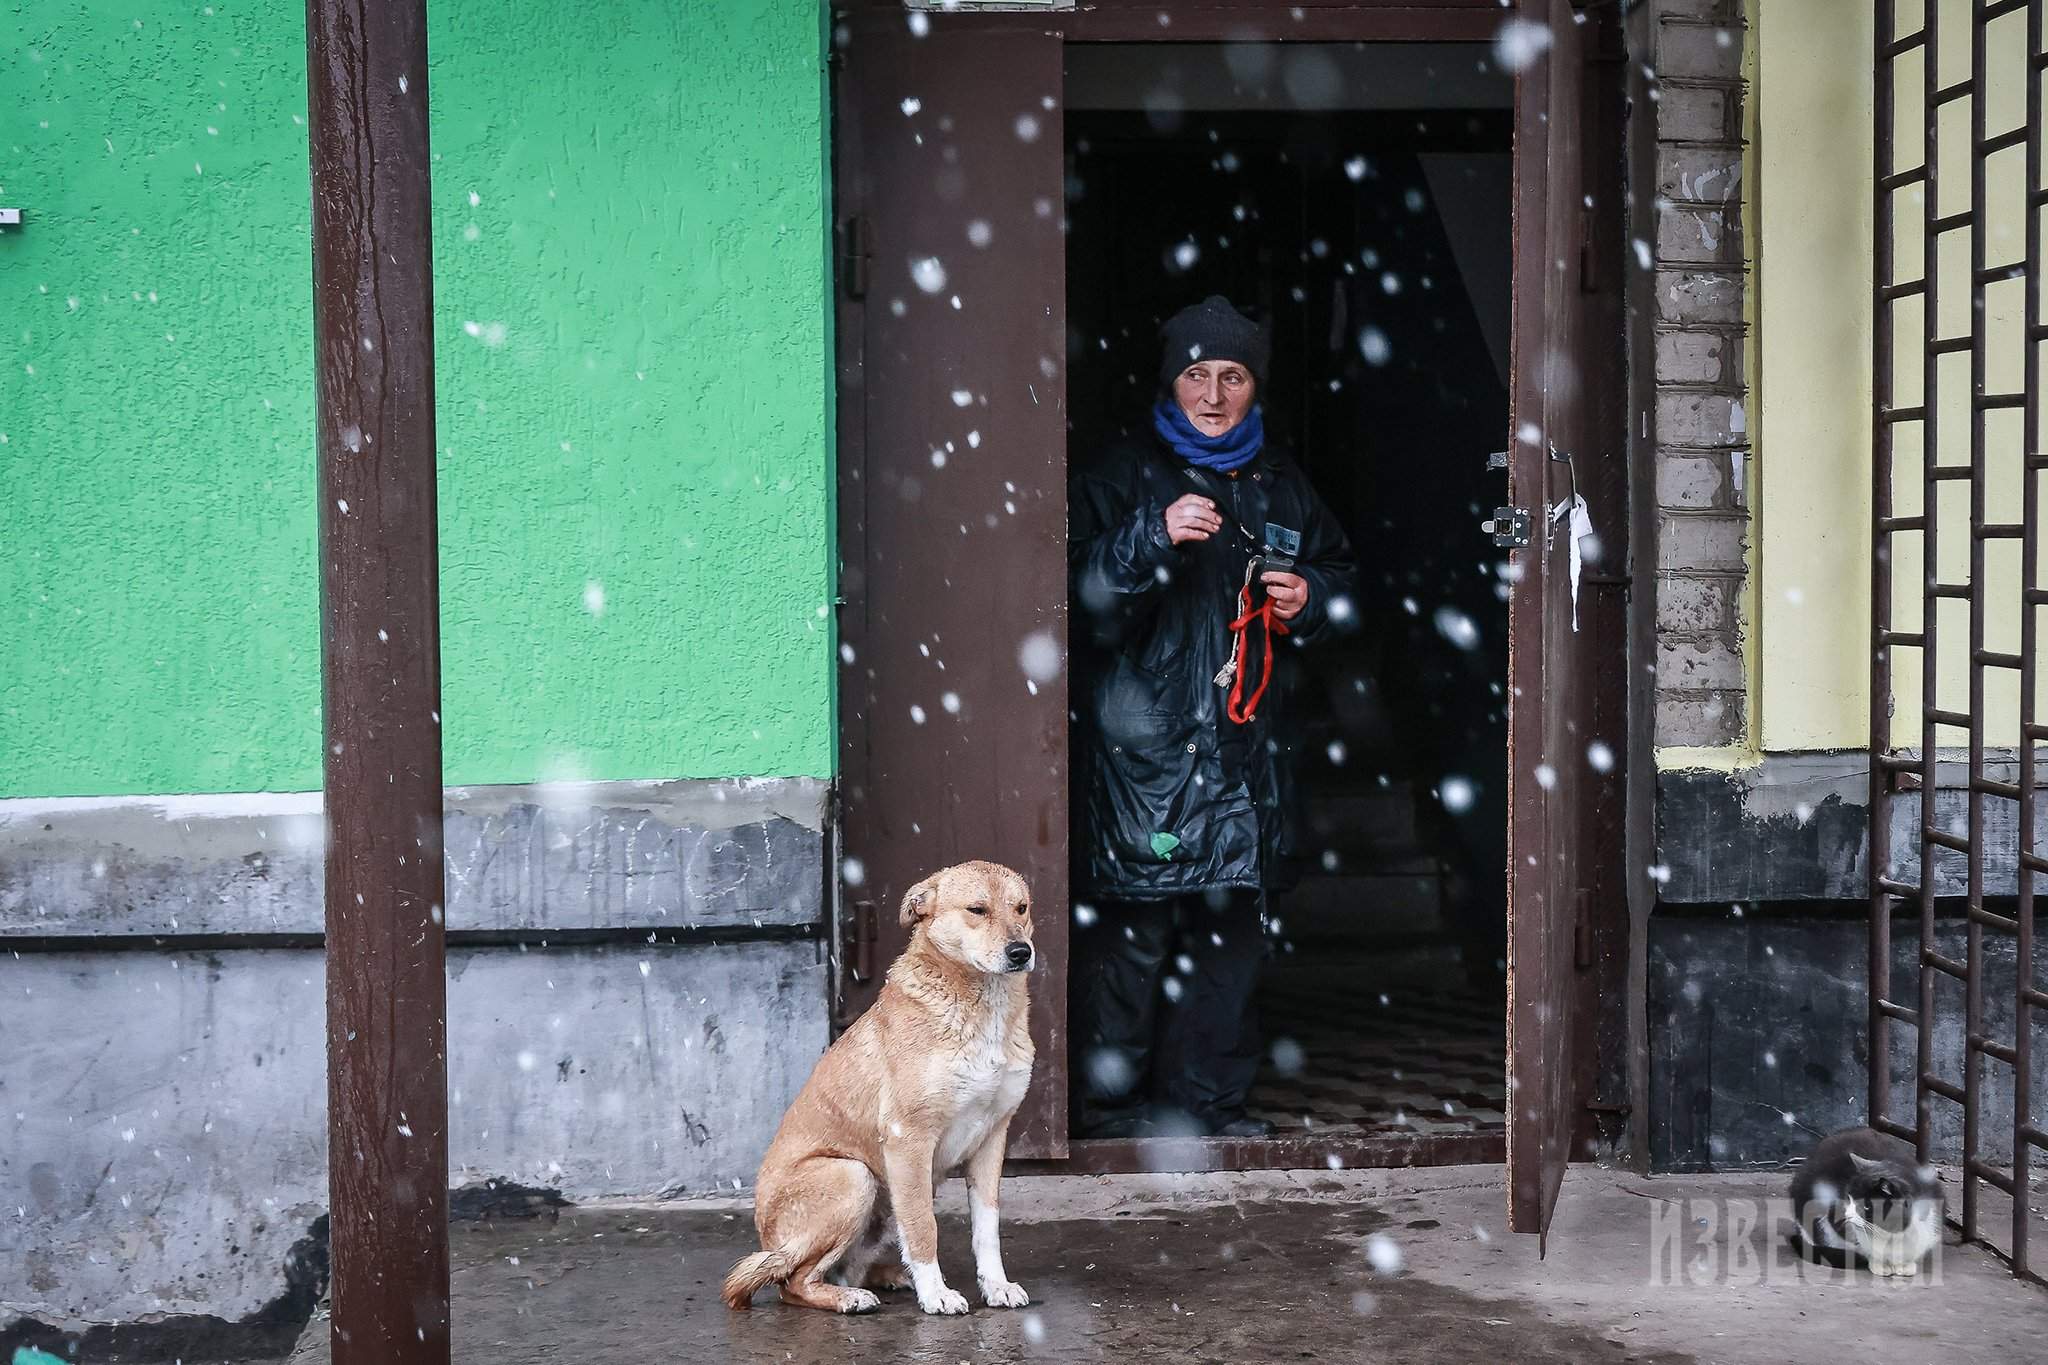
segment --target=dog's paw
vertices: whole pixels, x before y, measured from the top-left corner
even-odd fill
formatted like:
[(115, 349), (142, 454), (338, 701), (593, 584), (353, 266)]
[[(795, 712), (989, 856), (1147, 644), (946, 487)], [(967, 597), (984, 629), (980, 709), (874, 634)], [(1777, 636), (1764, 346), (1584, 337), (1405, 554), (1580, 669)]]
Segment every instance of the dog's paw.
[(956, 1315), (969, 1313), (969, 1304), (965, 1296), (943, 1285), (928, 1295), (921, 1294), (919, 1298), (920, 1307), (925, 1313), (939, 1315)]
[(992, 1307), (1017, 1308), (1028, 1306), (1030, 1301), (1028, 1293), (1019, 1285), (1013, 1282), (983, 1280), (980, 1285), (985, 1305)]
[(866, 1289), (851, 1289), (843, 1296), (839, 1312), (846, 1314), (860, 1314), (874, 1311), (880, 1306), (880, 1299), (876, 1294)]

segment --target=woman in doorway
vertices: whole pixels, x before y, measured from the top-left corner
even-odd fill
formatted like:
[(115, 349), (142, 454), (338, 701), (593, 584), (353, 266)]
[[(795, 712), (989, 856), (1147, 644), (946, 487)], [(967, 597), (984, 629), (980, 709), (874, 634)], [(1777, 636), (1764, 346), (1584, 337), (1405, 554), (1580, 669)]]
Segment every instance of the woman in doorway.
[(1252, 996), (1266, 949), (1266, 896), (1293, 883), (1296, 818), (1291, 799), (1293, 742), (1277, 689), (1267, 692), (1275, 653), (1310, 644), (1350, 620), (1354, 565), (1346, 536), (1296, 464), (1267, 437), (1259, 403), (1271, 348), (1262, 328), (1213, 295), (1168, 320), (1149, 437), (1117, 448), (1073, 481), (1069, 569), (1085, 666), (1074, 751), (1086, 788), (1076, 833), (1078, 883), (1094, 901), (1075, 921), (1072, 1028), (1078, 1133), (1090, 1137), (1201, 1133), (1247, 1137), (1272, 1131), (1244, 1108), (1262, 1056)]

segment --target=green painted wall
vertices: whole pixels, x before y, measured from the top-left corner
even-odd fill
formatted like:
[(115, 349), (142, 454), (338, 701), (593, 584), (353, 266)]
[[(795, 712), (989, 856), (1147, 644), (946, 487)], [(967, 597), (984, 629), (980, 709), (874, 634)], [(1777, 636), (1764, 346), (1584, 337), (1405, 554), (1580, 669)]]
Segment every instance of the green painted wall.
[[(828, 287), (821, 8), (814, 0), (635, 1), (568, 7), (545, 0), (434, 0), (431, 31), (446, 767), (450, 782), (830, 774), (833, 765)], [(320, 781), (303, 17), (299, 7), (242, 0), (140, 6), (92, 0), (29, 0), (0, 9), (0, 203), (25, 209), (25, 227), (0, 230), (0, 585), (0, 796), (310, 789)]]

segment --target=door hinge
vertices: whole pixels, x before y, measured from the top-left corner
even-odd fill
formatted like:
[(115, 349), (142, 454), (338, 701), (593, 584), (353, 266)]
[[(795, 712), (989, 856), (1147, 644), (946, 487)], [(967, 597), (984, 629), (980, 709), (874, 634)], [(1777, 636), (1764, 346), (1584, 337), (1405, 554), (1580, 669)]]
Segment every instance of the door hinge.
[(867, 220), (862, 215), (850, 215), (842, 220), (840, 232), (840, 274), (847, 297), (854, 299), (864, 299), (868, 290), (871, 249), (870, 232)]
[(1527, 547), (1531, 542), (1533, 522), (1530, 510), (1521, 507), (1505, 506), (1495, 508), (1492, 518), (1481, 523), (1481, 530), (1490, 534), (1495, 545), (1510, 548)]
[(851, 950), (848, 956), (848, 971), (855, 983), (865, 984), (873, 979), (875, 972), (875, 961), (879, 935), (879, 921), (876, 903), (870, 900), (855, 901), (851, 907), (852, 926)]

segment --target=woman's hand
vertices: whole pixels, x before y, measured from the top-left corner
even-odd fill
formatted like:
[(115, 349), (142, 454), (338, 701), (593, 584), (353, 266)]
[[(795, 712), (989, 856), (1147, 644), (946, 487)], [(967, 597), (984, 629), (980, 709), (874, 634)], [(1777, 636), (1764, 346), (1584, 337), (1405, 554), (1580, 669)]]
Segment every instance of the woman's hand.
[(1273, 604), (1275, 616), (1283, 621), (1292, 620), (1300, 614), (1308, 601), (1308, 584), (1301, 576), (1289, 572), (1274, 570), (1261, 574), (1261, 582), (1265, 585), (1268, 598)]
[(1197, 494), (1190, 493), (1175, 501), (1164, 513), (1164, 523), (1170, 541), (1175, 547), (1191, 541), (1203, 541), (1222, 528), (1222, 521), (1212, 500)]

